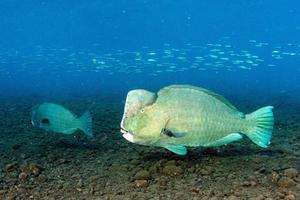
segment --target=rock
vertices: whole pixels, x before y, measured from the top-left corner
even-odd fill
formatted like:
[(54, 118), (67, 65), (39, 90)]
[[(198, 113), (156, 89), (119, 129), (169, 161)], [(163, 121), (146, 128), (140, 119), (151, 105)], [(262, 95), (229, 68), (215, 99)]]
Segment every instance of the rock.
[(254, 197), (249, 198), (249, 200), (265, 200), (265, 197), (262, 195), (258, 195), (260, 196)]
[(11, 164), (7, 164), (5, 167), (5, 171), (7, 172), (11, 172), (14, 171), (17, 167), (17, 163), (9, 163)]
[(30, 163), (29, 166), (29, 168), (31, 172), (34, 176), (38, 176), (40, 173), (42, 169), (43, 168), (35, 163)]
[(295, 200), (295, 196), (292, 194), (288, 194), (290, 195), (285, 196), (285, 200)]
[(35, 181), (39, 183), (43, 183), (47, 181), (47, 177), (44, 175), (40, 175), (34, 179)]
[(26, 172), (21, 172), (18, 177), (19, 179), (24, 180), (28, 178), (28, 174), (24, 173)]
[(297, 176), (298, 174), (298, 170), (294, 168), (291, 168), (284, 170), (285, 177), (286, 176), (290, 178), (293, 178)]
[(176, 166), (176, 161), (174, 160), (169, 160), (171, 161), (167, 161), (164, 165), (165, 166)]
[(7, 191), (2, 189), (1, 191), (0, 189), (0, 195), (5, 195), (3, 194), (7, 193)]
[(136, 159), (134, 159), (130, 161), (130, 164), (135, 165), (135, 166), (140, 164), (140, 161)]
[(183, 174), (183, 171), (181, 167), (177, 166), (165, 166), (163, 169), (163, 174), (170, 176), (178, 176)]
[(291, 178), (285, 177), (283, 177), (279, 179), (277, 183), (278, 186), (284, 188), (289, 188), (294, 186), (295, 184), (295, 183)]
[(135, 176), (134, 175), (134, 180), (150, 180), (151, 178), (150, 173), (146, 170), (142, 170), (138, 172), (137, 172)]
[(140, 188), (144, 187), (148, 187), (149, 184), (147, 180), (135, 180), (135, 182), (134, 182), (136, 187)]
[(243, 183), (241, 184), (243, 187), (247, 187), (251, 186), (251, 182), (247, 181), (243, 181), (245, 182), (241, 182)]
[(201, 169), (200, 171), (201, 175), (206, 176), (204, 175), (209, 175), (210, 173), (210, 171), (205, 169)]
[(226, 199), (229, 200), (238, 200), (241, 199), (233, 195), (231, 195)]

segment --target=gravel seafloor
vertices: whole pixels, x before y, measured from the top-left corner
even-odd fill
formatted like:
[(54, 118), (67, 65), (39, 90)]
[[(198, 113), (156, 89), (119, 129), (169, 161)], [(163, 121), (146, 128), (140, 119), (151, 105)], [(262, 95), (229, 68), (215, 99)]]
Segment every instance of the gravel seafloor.
[[(0, 103), (1, 130), (0, 149), (0, 199), (93, 199), (199, 199), (249, 199), (253, 200), (282, 199), (291, 200), (300, 198), (300, 105), (288, 109), (283, 105), (275, 107), (276, 124), (271, 145), (268, 149), (260, 148), (246, 139), (218, 148), (189, 148), (188, 156), (177, 156), (162, 148), (143, 146), (129, 143), (123, 139), (119, 131), (119, 125), (123, 110), (123, 102), (100, 97), (88, 99), (63, 99), (58, 102), (78, 114), (82, 113), (87, 109), (91, 111), (95, 122), (94, 128), (95, 138), (89, 141), (82, 137), (80, 131), (71, 136), (64, 136), (60, 134), (46, 133), (42, 130), (33, 127), (30, 122), (30, 113), (32, 105), (42, 102), (42, 98), (31, 99), (27, 98), (1, 98)], [(243, 106), (245, 110), (252, 111), (259, 107)]]

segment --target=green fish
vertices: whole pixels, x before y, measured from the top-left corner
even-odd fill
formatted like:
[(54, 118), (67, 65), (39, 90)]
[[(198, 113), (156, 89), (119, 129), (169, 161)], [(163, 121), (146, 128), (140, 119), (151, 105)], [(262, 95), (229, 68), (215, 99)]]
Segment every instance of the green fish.
[(160, 90), (157, 94), (143, 90), (133, 90), (128, 93), (126, 100), (123, 118), (121, 124), (121, 131), (125, 139), (133, 143), (163, 147), (179, 155), (186, 155), (187, 151), (186, 147), (215, 147), (227, 144), (241, 139), (244, 135), (248, 137), (256, 144), (261, 147), (266, 148), (270, 144), (274, 123), (274, 119), (271, 105), (261, 108), (254, 112), (249, 114), (243, 114), (223, 97), (215, 93), (205, 89), (188, 85), (171, 85)]
[(92, 126), (92, 119), (90, 113), (86, 112), (79, 118), (74, 114), (70, 111), (62, 106), (52, 103), (42, 103), (42, 104), (34, 106), (32, 110), (32, 116), (31, 121), (34, 126), (41, 128), (47, 131), (51, 131), (60, 133), (68, 135), (73, 133), (78, 130), (82, 131), (89, 137), (93, 137)]

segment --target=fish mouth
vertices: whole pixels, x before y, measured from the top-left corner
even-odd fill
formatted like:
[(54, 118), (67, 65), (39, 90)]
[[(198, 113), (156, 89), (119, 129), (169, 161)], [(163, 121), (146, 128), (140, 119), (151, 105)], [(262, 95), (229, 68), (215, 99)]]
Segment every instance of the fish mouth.
[(132, 143), (135, 143), (134, 140), (133, 134), (129, 132), (121, 126), (120, 131), (121, 132), (123, 137), (128, 141)]

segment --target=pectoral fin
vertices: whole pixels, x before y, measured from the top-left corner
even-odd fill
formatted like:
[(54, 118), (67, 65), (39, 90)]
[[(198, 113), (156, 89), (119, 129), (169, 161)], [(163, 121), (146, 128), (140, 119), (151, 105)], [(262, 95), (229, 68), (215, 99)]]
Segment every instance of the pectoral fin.
[(211, 147), (215, 147), (224, 145), (240, 139), (242, 138), (242, 135), (238, 133), (234, 133), (230, 134), (222, 138), (210, 143), (208, 143), (202, 146)]
[(172, 137), (179, 138), (183, 137), (187, 134), (183, 132), (178, 132), (175, 130), (165, 128), (162, 130), (162, 134), (164, 134), (168, 136), (168, 137)]
[(163, 147), (165, 147), (165, 148), (174, 153), (178, 155), (185, 155), (187, 154), (187, 150), (185, 146), (182, 146), (178, 145), (180, 146), (172, 145), (167, 145)]

